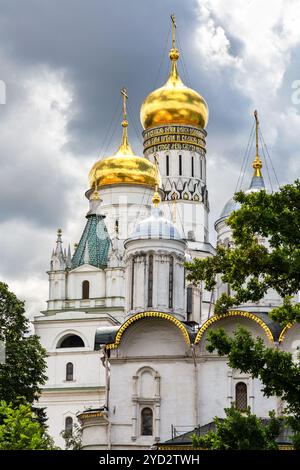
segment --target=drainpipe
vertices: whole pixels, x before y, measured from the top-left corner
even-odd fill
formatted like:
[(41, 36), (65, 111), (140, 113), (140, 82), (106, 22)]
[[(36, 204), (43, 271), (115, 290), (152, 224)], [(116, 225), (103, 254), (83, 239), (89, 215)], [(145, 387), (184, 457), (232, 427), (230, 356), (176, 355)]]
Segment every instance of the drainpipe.
[[(104, 344), (100, 349), (104, 355), (101, 357), (101, 361), (105, 369), (105, 389), (106, 387), (105, 396), (105, 406), (107, 410), (108, 415), (109, 415), (109, 401), (110, 379), (110, 371), (108, 357), (107, 351)], [(108, 424), (107, 433), (107, 449), (110, 450), (111, 448), (111, 423), (110, 421), (109, 416), (105, 417), (104, 415), (103, 418), (107, 423)]]
[(194, 425), (196, 428), (199, 424), (198, 403), (198, 371), (196, 359), (196, 354), (195, 345), (193, 344), (191, 345), (193, 361), (194, 369), (194, 375), (193, 373), (194, 379), (194, 388), (193, 386), (194, 394), (193, 400), (194, 412)]

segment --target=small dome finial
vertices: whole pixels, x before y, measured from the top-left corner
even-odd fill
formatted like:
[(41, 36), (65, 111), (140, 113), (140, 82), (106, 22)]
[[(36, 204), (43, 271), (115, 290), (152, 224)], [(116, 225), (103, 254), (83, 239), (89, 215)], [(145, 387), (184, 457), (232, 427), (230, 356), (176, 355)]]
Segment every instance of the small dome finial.
[(97, 185), (97, 184), (95, 181), (94, 190), (90, 198), (90, 200), (96, 200), (96, 201), (100, 200), (100, 197)]
[(259, 124), (258, 113), (256, 109), (254, 112), (256, 131), (256, 155), (254, 160), (252, 164), (252, 166), (254, 170), (254, 176), (258, 177), (262, 177), (261, 169), (262, 167), (262, 162), (259, 155)]
[(160, 196), (158, 192), (159, 175), (158, 170), (158, 163), (157, 156), (155, 153), (154, 158), (155, 165), (156, 171), (156, 176), (155, 191), (152, 198), (152, 203), (156, 209), (161, 201), (161, 200)]
[(130, 146), (128, 139), (127, 126), (128, 128), (127, 113), (127, 108), (126, 101), (128, 98), (127, 92), (125, 88), (126, 87), (123, 87), (120, 92), (122, 97), (123, 103), (123, 119), (121, 124), (123, 129), (122, 133), (122, 137), (121, 144), (116, 154), (116, 155), (119, 153), (131, 155), (133, 154), (133, 152)]

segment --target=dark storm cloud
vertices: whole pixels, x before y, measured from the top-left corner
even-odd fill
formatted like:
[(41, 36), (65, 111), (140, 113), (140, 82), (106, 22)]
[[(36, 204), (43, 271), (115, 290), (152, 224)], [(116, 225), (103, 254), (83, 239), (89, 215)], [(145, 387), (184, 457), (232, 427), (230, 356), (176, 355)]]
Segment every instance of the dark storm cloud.
[[(130, 106), (134, 113), (134, 117), (140, 132), (139, 111), (142, 101), (151, 90), (166, 80), (168, 63), (167, 54), (170, 44), (165, 48), (170, 25), (169, 14), (175, 10), (177, 18), (179, 38), (184, 51), (192, 86), (202, 91), (208, 102), (218, 104), (218, 109), (212, 104), (211, 115), (214, 119), (210, 125), (219, 128), (218, 119), (227, 129), (234, 128), (238, 121), (241, 126), (240, 115), (234, 112), (228, 113), (230, 103), (240, 101), (234, 109), (240, 109), (243, 101), (235, 90), (228, 89), (228, 76), (216, 77), (213, 81), (197, 62), (195, 51), (189, 48), (196, 26), (195, 2), (165, 1), (157, 0), (148, 2), (137, 0), (123, 1), (101, 1), (89, 0), (84, 2), (75, 0), (49, 1), (36, 1), (29, 0), (22, 7), (19, 1), (10, 1), (1, 7), (2, 26), (0, 30), (0, 42), (7, 48), (18, 63), (34, 65), (40, 63), (44, 63), (53, 68), (63, 68), (74, 87), (74, 116), (68, 124), (71, 151), (79, 154), (99, 151), (114, 111), (121, 87), (126, 85), (130, 98)], [(221, 101), (215, 99), (225, 85), (227, 89), (226, 93), (221, 93)], [(164, 49), (166, 53), (157, 81), (158, 72)], [(133, 128), (131, 128), (132, 141), (137, 141)], [(234, 50), (238, 48), (237, 41), (232, 43)]]

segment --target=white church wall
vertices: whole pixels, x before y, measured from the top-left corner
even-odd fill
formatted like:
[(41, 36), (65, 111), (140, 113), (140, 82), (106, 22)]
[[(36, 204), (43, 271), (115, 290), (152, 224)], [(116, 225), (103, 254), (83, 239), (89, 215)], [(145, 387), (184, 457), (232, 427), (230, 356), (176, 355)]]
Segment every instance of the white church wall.
[(236, 396), (235, 388), (238, 382), (242, 382), (246, 384), (247, 388), (247, 403), (253, 413), (260, 417), (268, 417), (269, 411), (273, 410), (278, 411), (278, 401), (276, 397), (271, 397), (267, 398), (263, 396), (262, 388), (262, 384), (258, 379), (254, 379), (248, 374), (241, 373), (238, 371), (232, 371), (227, 364), (226, 358), (214, 357), (210, 357), (199, 363), (198, 385), (199, 395), (199, 422), (201, 426), (212, 422), (215, 416), (225, 418), (224, 408), (229, 407), (235, 402)]
[[(48, 379), (44, 387), (54, 387), (75, 388), (79, 386), (95, 386), (104, 385), (105, 379), (105, 371), (100, 360), (100, 356), (98, 351), (85, 351), (80, 348), (80, 351), (71, 350), (70, 348), (63, 348), (54, 353), (49, 353), (47, 360)], [(73, 380), (66, 380), (66, 367), (68, 363), (73, 363)]]
[[(191, 364), (169, 356), (158, 360), (131, 360), (112, 363), (110, 402), (112, 429), (112, 445), (116, 448), (142, 447), (148, 448), (156, 441), (163, 441), (171, 438), (171, 429), (172, 425), (185, 430), (186, 425), (190, 430), (194, 424), (191, 378)], [(134, 394), (136, 373), (143, 367), (152, 369), (159, 377), (159, 389), (155, 395), (145, 386), (145, 396), (143, 389)], [(149, 407), (153, 410), (154, 425), (153, 436), (141, 436), (141, 412), (144, 406)], [(122, 383), (122, 393), (118, 393), (118, 389)]]
[(47, 414), (48, 418), (47, 422), (49, 434), (54, 438), (55, 444), (61, 448), (65, 448), (65, 442), (60, 433), (65, 429), (65, 421), (67, 417), (72, 417), (73, 421), (73, 424), (78, 424), (77, 413), (89, 408), (98, 408), (104, 404), (105, 397), (105, 393), (103, 389), (97, 386), (97, 390), (90, 389), (74, 390), (70, 391), (60, 390), (44, 391), (38, 403), (38, 406), (47, 408)]

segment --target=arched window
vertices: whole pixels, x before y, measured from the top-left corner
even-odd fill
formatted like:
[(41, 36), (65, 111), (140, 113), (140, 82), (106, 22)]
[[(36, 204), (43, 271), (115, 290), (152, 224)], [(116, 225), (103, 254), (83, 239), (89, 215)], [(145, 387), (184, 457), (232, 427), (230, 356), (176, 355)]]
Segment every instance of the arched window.
[(153, 305), (153, 255), (149, 255), (148, 277), (148, 307), (152, 307)]
[(247, 408), (247, 385), (243, 382), (239, 382), (236, 384), (235, 391), (235, 396), (236, 408), (241, 411), (245, 411)]
[(141, 414), (141, 435), (146, 436), (152, 436), (153, 434), (153, 413), (151, 408), (147, 407), (142, 409)]
[(89, 299), (89, 292), (90, 288), (89, 281), (86, 280), (82, 282), (82, 299)]
[(66, 381), (73, 381), (73, 374), (74, 370), (73, 363), (69, 362), (66, 365)]
[(65, 432), (72, 434), (73, 430), (73, 418), (69, 416), (70, 417), (66, 417), (65, 422)]
[(68, 335), (65, 337), (61, 339), (59, 343), (58, 342), (57, 348), (70, 348), (83, 347), (85, 346), (83, 341), (79, 336), (75, 335)]

